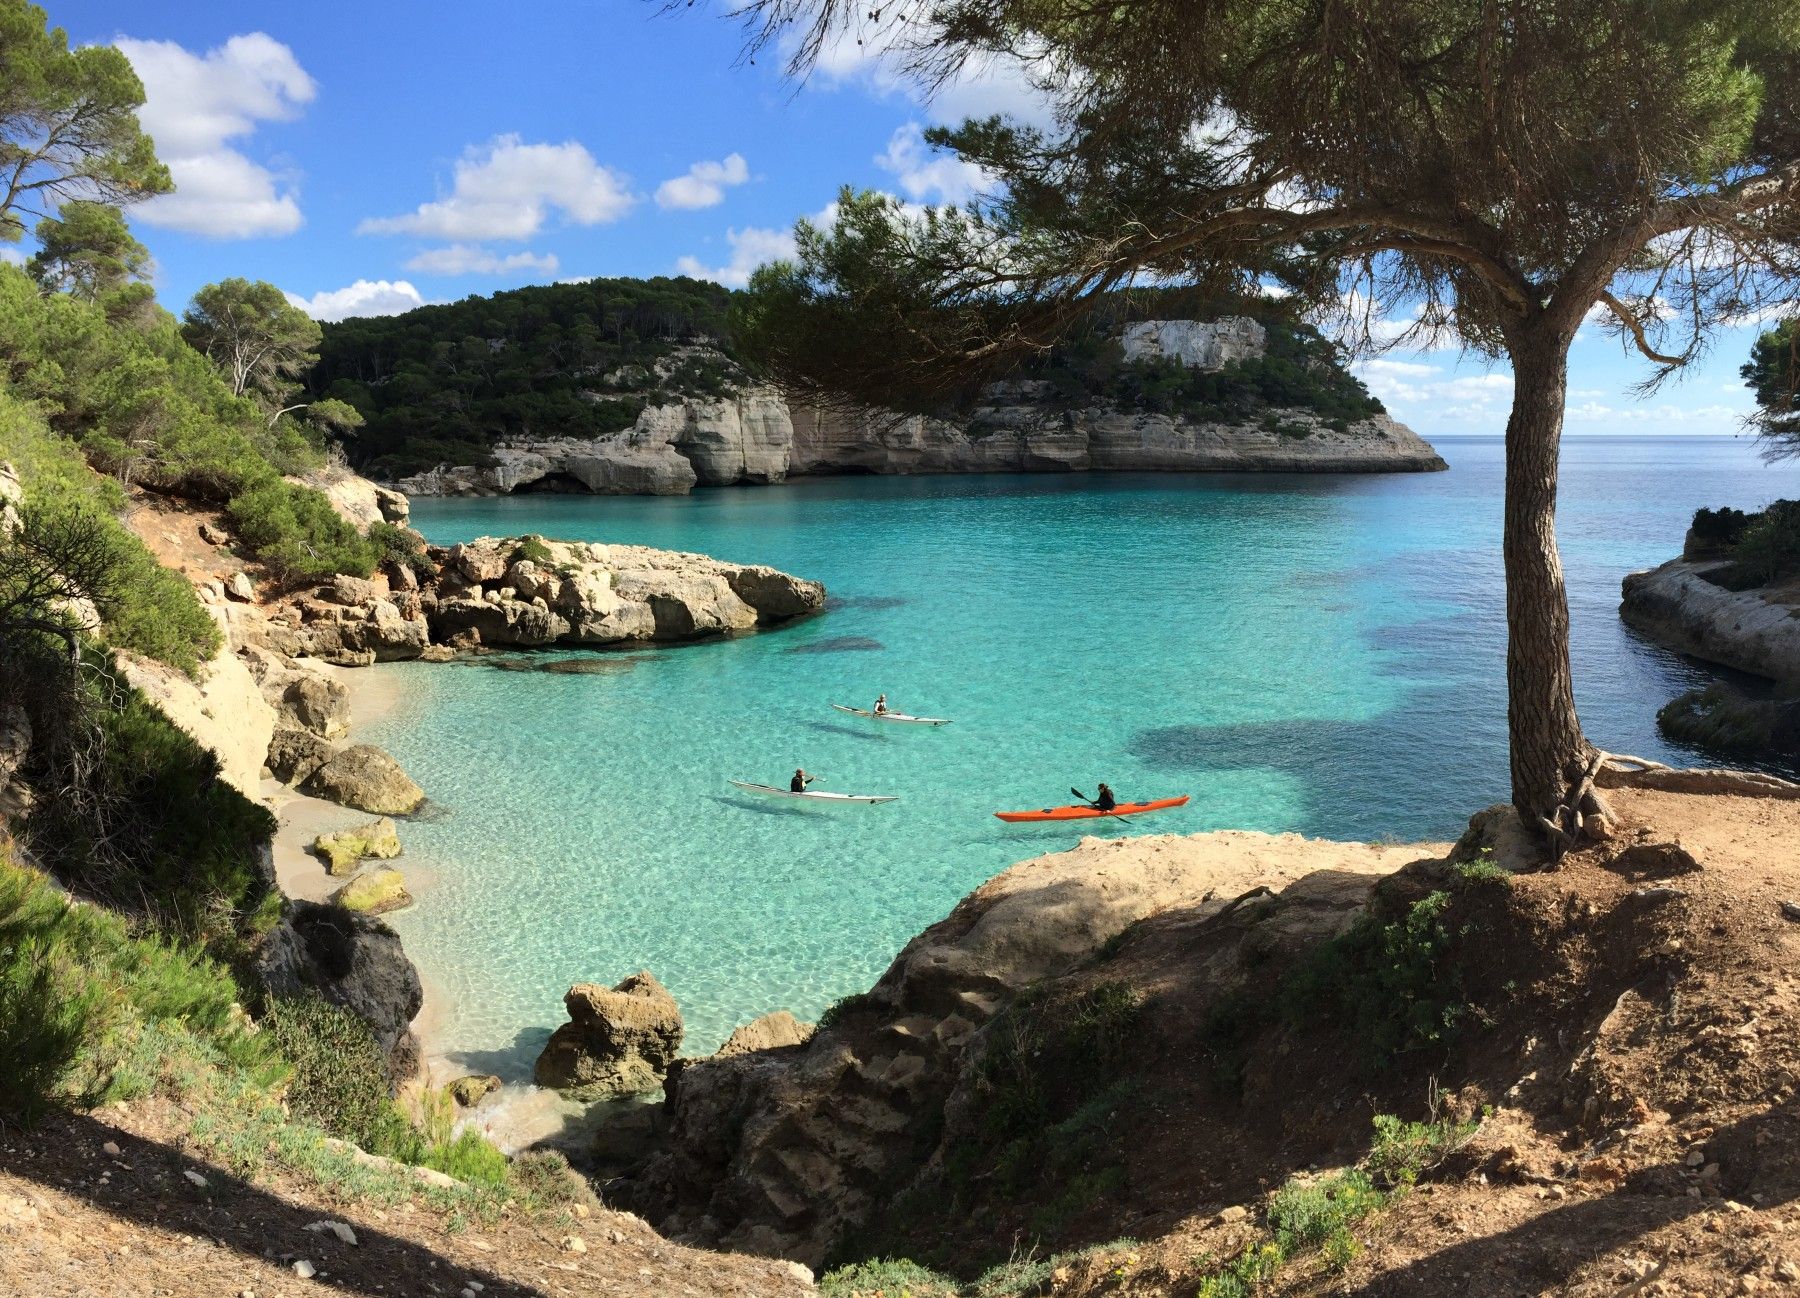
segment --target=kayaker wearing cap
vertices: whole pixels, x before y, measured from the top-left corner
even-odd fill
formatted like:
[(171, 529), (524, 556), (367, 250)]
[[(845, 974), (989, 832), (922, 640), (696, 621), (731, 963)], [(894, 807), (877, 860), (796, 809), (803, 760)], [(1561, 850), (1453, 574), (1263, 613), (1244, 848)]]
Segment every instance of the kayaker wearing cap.
[(1108, 784), (1103, 782), (1098, 785), (1096, 797), (1092, 800), (1091, 805), (1101, 812), (1111, 812), (1118, 804), (1114, 793)]
[(885, 693), (879, 695), (872, 709), (874, 715), (878, 716), (884, 715), (889, 711)]
[(795, 771), (790, 783), (790, 791), (794, 793), (803, 793), (807, 785), (813, 782), (815, 777), (808, 775), (803, 768)]

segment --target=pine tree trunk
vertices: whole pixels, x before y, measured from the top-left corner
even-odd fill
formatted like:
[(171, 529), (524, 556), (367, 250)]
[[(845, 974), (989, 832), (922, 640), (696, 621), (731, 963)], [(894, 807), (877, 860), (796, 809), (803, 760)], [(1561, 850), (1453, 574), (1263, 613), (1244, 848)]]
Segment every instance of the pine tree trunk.
[(1554, 531), (1560, 441), (1566, 397), (1569, 332), (1542, 324), (1517, 333), (1511, 338), (1515, 388), (1505, 445), (1504, 558), (1508, 631), (1507, 677), (1511, 776), (1513, 803), (1529, 825), (1553, 814), (1567, 793), (1577, 767), (1584, 766), (1593, 750), (1583, 736), (1573, 697), (1567, 594)]

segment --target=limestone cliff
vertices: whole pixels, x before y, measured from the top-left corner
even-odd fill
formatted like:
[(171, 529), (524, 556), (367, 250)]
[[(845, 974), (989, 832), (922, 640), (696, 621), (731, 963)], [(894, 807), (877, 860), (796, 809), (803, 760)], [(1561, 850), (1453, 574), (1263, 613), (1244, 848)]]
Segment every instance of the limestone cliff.
[[(1276, 408), (1233, 421), (1202, 420), (1144, 409), (1096, 394), (1075, 402), (1050, 382), (1030, 379), (991, 384), (976, 407), (955, 419), (818, 407), (788, 400), (772, 386), (738, 385), (725, 396), (694, 396), (644, 407), (631, 427), (598, 438), (529, 438), (496, 445), (483, 465), (443, 465), (399, 480), (400, 489), (416, 495), (495, 495), (521, 491), (565, 491), (604, 494), (685, 494), (694, 487), (773, 482), (804, 475), (1088, 471), (1172, 471), (1387, 472), (1444, 469), (1444, 462), (1422, 438), (1384, 414), (1353, 420), (1329, 419), (1304, 408)], [(1126, 325), (1117, 342), (1126, 365), (1176, 367), (1210, 374), (1263, 356), (1268, 336), (1263, 325), (1247, 316), (1208, 321), (1152, 320)]]
[(1732, 590), (1714, 580), (1733, 565), (1727, 560), (1676, 559), (1647, 572), (1629, 574), (1622, 582), (1621, 617), (1630, 625), (1657, 642), (1677, 651), (1778, 681), (1800, 681), (1800, 590), (1789, 587)]

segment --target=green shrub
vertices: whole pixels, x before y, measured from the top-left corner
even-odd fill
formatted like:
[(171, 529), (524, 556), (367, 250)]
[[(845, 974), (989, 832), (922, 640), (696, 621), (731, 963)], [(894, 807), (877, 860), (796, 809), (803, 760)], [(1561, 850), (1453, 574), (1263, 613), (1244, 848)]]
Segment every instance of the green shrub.
[(554, 554), (540, 536), (531, 535), (523, 538), (513, 551), (510, 557), (512, 562), (529, 561), (541, 567), (552, 566)]
[(377, 563), (390, 563), (410, 569), (422, 577), (436, 576), (436, 567), (427, 555), (424, 538), (412, 529), (385, 522), (377, 522), (370, 525), (366, 538), (377, 554)]
[(1684, 544), (1683, 557), (1689, 559), (1706, 559), (1728, 554), (1737, 545), (1753, 516), (1731, 507), (1724, 507), (1716, 510), (1702, 507), (1695, 512)]
[(315, 995), (273, 1001), (266, 1006), (261, 1023), (275, 1048), (293, 1065), (286, 1099), (293, 1115), (367, 1148), (387, 1121), (391, 1103), (387, 1088), (385, 1060), (369, 1027), (353, 1014)]
[(828, 1272), (820, 1278), (819, 1289), (824, 1298), (956, 1298), (960, 1291), (958, 1284), (952, 1279), (906, 1259), (877, 1259), (857, 1263)]
[(1363, 1165), (1377, 1184), (1387, 1189), (1411, 1187), (1422, 1174), (1436, 1166), (1473, 1136), (1480, 1124), (1474, 1121), (1459, 1123), (1441, 1120), (1423, 1123), (1403, 1121), (1392, 1115), (1377, 1115), (1373, 1120), (1375, 1139)]
[(377, 547), (340, 516), (321, 493), (272, 477), (234, 497), (226, 508), (238, 535), (280, 583), (302, 583), (322, 580), (339, 573), (367, 578), (379, 558)]
[(1778, 500), (1750, 520), (1743, 529), (1731, 553), (1736, 562), (1736, 583), (1751, 587), (1772, 584), (1800, 574), (1800, 501)]
[(1448, 957), (1456, 933), (1446, 916), (1453, 900), (1449, 892), (1438, 890), (1413, 903), (1397, 918), (1366, 917), (1316, 952), (1284, 982), (1281, 997), (1288, 1018), (1297, 1025), (1323, 1017), (1337, 1018), (1362, 1045), (1371, 1064), (1381, 1068), (1401, 1053), (1447, 1043), (1468, 1011), (1460, 967)]
[(147, 935), (134, 935), (122, 918), (96, 906), (71, 901), (35, 872), (20, 867), (0, 848), (0, 1109), (29, 1116), (49, 1104), (122, 1096), (140, 1089), (127, 1065), (142, 1033), (160, 1024), (171, 1024), (209, 1045), (223, 1061), (267, 1085), (285, 1072), (272, 1045), (247, 1029), (237, 986), (225, 970), (192, 948)]

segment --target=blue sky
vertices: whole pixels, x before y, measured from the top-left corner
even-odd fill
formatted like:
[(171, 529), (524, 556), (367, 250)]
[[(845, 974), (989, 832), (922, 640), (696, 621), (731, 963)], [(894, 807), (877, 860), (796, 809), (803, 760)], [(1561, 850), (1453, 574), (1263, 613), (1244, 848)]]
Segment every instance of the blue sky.
[[(203, 283), (232, 275), (271, 280), (321, 318), (389, 311), (529, 283), (598, 275), (699, 274), (737, 285), (755, 264), (783, 253), (794, 218), (822, 211), (843, 183), (882, 188), (919, 202), (961, 199), (971, 184), (966, 169), (922, 149), (917, 132), (930, 122), (1032, 105), (1017, 76), (992, 68), (926, 104), (851, 43), (841, 44), (805, 87), (785, 80), (777, 56), (742, 62), (740, 29), (702, 4), (668, 15), (650, 0), (381, 3), (244, 4), (207, 0), (40, 0), (75, 43), (120, 42), (147, 84), (146, 122), (177, 178), (179, 193), (133, 211), (133, 226), (156, 257), (159, 296), (175, 310)], [(1755, 330), (1722, 331), (1710, 356), (1654, 396), (1639, 399), (1628, 390), (1646, 371), (1614, 339), (1589, 326), (1574, 344), (1569, 433), (1734, 433), (1751, 403), (1737, 376)], [(1511, 375), (1442, 351), (1388, 354), (1357, 367), (1394, 414), (1426, 435), (1502, 431)]]

